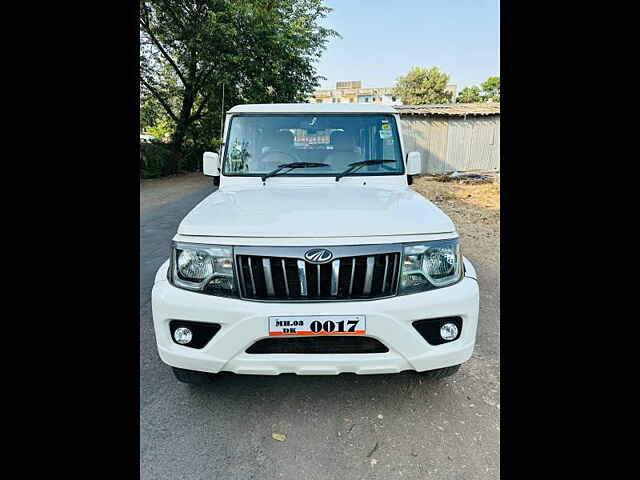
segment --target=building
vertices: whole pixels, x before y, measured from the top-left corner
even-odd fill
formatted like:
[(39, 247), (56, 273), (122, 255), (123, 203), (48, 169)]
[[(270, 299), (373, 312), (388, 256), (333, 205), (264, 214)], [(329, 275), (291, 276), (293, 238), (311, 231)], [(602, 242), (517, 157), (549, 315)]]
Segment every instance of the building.
[(407, 152), (416, 151), (421, 152), (422, 172), (430, 174), (469, 170), (500, 171), (500, 103), (473, 103), (471, 104), (455, 104), (404, 106), (394, 106), (400, 115), (403, 132), (403, 143)]
[[(400, 99), (393, 94), (393, 87), (372, 87), (362, 88), (362, 81), (338, 81), (335, 89), (324, 89), (316, 90), (313, 95), (309, 98), (309, 103), (366, 103), (396, 105), (402, 105)], [(448, 84), (447, 90), (453, 92), (453, 98), (455, 98), (457, 88), (455, 84)]]

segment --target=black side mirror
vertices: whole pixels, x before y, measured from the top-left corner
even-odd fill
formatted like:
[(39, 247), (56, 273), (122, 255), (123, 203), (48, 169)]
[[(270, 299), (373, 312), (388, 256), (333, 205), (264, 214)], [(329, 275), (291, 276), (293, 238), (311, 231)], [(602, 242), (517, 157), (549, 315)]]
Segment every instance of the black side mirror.
[(413, 183), (413, 175), (407, 175), (407, 177), (408, 185), (412, 185)]
[(220, 185), (220, 176), (217, 176), (213, 177), (213, 185), (217, 187)]

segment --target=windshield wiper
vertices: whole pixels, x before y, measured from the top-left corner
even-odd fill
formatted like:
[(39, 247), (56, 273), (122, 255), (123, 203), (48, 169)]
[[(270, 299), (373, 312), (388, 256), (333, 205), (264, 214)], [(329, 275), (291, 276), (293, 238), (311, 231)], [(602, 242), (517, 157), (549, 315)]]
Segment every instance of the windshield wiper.
[(347, 169), (336, 176), (336, 183), (341, 178), (347, 175), (356, 171), (363, 166), (376, 165), (386, 163), (396, 163), (396, 160), (365, 160), (363, 161), (350, 163)]
[(272, 171), (266, 174), (261, 177), (263, 182), (268, 178), (272, 177), (276, 175), (282, 170), (289, 167), (290, 170), (300, 168), (312, 168), (317, 167), (330, 166), (326, 163), (306, 162), (292, 162), (290, 163), (282, 164)]

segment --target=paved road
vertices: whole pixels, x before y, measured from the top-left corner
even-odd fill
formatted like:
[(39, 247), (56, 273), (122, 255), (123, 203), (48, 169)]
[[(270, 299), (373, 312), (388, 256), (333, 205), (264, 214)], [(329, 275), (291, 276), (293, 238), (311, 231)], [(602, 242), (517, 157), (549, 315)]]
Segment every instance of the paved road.
[[(496, 265), (475, 264), (480, 277), (481, 309), (478, 343), (474, 355), (455, 376), (441, 382), (426, 380), (416, 373), (364, 376), (344, 374), (336, 377), (282, 375), (274, 377), (223, 374), (211, 386), (194, 388), (177, 382), (168, 367), (161, 362), (157, 354), (151, 316), (150, 295), (155, 272), (168, 256), (168, 245), (184, 215), (198, 202), (214, 190), (206, 187), (171, 203), (149, 210), (141, 217), (140, 234), (141, 257), (140, 314), (140, 393), (141, 479), (165, 479), (341, 479), (499, 479), (499, 428), (500, 406), (499, 377), (499, 277)], [(281, 443), (270, 438), (273, 432), (286, 434), (287, 440)]]

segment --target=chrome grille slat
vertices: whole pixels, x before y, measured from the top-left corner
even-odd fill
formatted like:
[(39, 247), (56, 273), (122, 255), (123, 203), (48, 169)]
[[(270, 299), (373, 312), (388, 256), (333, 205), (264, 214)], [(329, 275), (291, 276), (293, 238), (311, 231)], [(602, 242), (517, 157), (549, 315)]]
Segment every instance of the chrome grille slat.
[(268, 296), (275, 296), (275, 292), (273, 283), (273, 279), (271, 269), (271, 260), (268, 258), (263, 258), (262, 261), (264, 273), (265, 282)]
[(336, 296), (338, 292), (339, 277), (340, 267), (340, 259), (337, 259), (332, 262), (332, 265), (331, 290), (330, 291), (331, 296)]
[(391, 287), (392, 291), (395, 291), (397, 285), (397, 281), (396, 280), (399, 268), (397, 264), (400, 256), (400, 254), (396, 254), (395, 256), (394, 254), (394, 261), (393, 274), (391, 282)]
[(375, 261), (375, 257), (371, 256), (368, 256), (366, 262), (367, 262), (366, 266), (366, 270), (363, 291), (363, 295), (369, 295), (371, 292), (372, 283), (373, 279), (373, 269)]
[(385, 267), (383, 279), (382, 284), (382, 292), (385, 292), (386, 290), (386, 282), (388, 270), (388, 264), (389, 262), (388, 255), (385, 255)]
[(256, 247), (250, 253), (236, 252), (237, 275), (242, 297), (250, 300), (279, 301), (320, 301), (361, 300), (371, 298), (381, 298), (396, 295), (401, 256), (400, 252), (380, 249), (373, 250), (369, 247), (363, 252), (353, 248), (355, 255), (339, 256), (324, 264), (311, 263), (284, 251), (284, 255), (273, 255), (267, 250), (265, 255), (259, 255)]
[(349, 296), (352, 296), (353, 288), (354, 276), (356, 264), (356, 260), (355, 257), (352, 257), (351, 273), (349, 289)]
[(253, 274), (253, 270), (252, 266), (251, 257), (248, 257), (248, 264), (251, 282), (252, 285), (253, 295), (255, 297), (257, 293), (256, 291), (256, 287)]
[(288, 284), (288, 280), (286, 270), (285, 260), (281, 258), (282, 270), (283, 268), (284, 283), (286, 294), (288, 298), (290, 295), (289, 287)]
[(301, 296), (307, 296), (307, 282), (305, 266), (305, 262), (302, 260), (298, 260), (297, 263), (298, 275), (300, 284)]
[(241, 284), (246, 290), (246, 282), (245, 278), (244, 273), (243, 259), (241, 257), (239, 260), (238, 266), (239, 268), (237, 269), (239, 273)]

